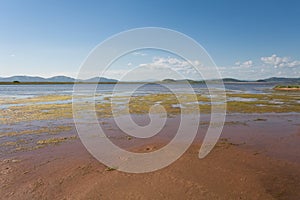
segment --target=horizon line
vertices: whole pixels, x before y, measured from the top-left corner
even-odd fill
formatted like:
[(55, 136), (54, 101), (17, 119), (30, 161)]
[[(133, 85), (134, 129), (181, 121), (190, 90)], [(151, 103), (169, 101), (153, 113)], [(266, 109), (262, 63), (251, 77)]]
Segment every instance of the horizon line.
[[(120, 81), (119, 79), (106, 77), (102, 76), (101, 77), (97, 76), (84, 79), (78, 79), (71, 76), (61, 75), (52, 76), (47, 78), (48, 77), (45, 77), (37, 75), (12, 75), (14, 76), (0, 77), (0, 78), (9, 79), (7, 78), (20, 77), (39, 78), (45, 79), (49, 79), (57, 77), (64, 77), (73, 79), (75, 80), (70, 82), (85, 81), (86, 81), (90, 79), (97, 78), (103, 78), (108, 79), (115, 80), (119, 82), (151, 82), (168, 81), (166, 80), (173, 81), (177, 81), (188, 80), (197, 82), (202, 81), (225, 80), (223, 79), (232, 79), (240, 81), (247, 81), (247, 82), (263, 80), (274, 78), (294, 79), (300, 79), (300, 77), (280, 77), (274, 76), (265, 78), (253, 79), (244, 79), (229, 77), (227, 77), (219, 79), (215, 78), (198, 80), (186, 78), (187, 79), (179, 79), (167, 78), (160, 80), (153, 80), (151, 81), (147, 80), (143, 80), (125, 81)], [(37, 81), (32, 81), (35, 82), (39, 82)], [(69, 82), (71, 81), (67, 81), (65, 82)], [(31, 82), (29, 81), (28, 81), (26, 82)]]

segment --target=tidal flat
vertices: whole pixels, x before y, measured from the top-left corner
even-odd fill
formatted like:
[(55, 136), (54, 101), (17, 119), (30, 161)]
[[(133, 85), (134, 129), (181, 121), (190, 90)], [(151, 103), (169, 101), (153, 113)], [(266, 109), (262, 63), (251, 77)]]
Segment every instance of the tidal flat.
[[(45, 197), (53, 199), (75, 198), (80, 199), (146, 199), (154, 195), (156, 199), (183, 199), (187, 197), (191, 199), (299, 199), (300, 195), (300, 119), (299, 92), (285, 91), (276, 91), (265, 93), (226, 92), (227, 115), (222, 135), (219, 141), (211, 153), (204, 159), (198, 159), (198, 152), (209, 124), (212, 105), (221, 107), (225, 102), (211, 101), (209, 93), (193, 95), (182, 93), (176, 97), (174, 94), (153, 94), (137, 95), (129, 97), (125, 95), (97, 95), (93, 104), (99, 123), (111, 141), (122, 148), (132, 152), (143, 153), (154, 151), (163, 147), (173, 138), (180, 123), (181, 114), (189, 114), (197, 112), (194, 108), (199, 108), (201, 117), (198, 132), (193, 144), (184, 155), (173, 164), (166, 168), (152, 173), (140, 174), (128, 174), (117, 171), (118, 166), (105, 166), (93, 158), (86, 150), (78, 138), (73, 120), (72, 105), (73, 100), (81, 105), (80, 110), (84, 111), (90, 108), (91, 97), (87, 96), (55, 95), (54, 94), (24, 98), (6, 98), (0, 99), (0, 195), (6, 199), (39, 199)], [(151, 108), (153, 113), (167, 112), (167, 121), (161, 132), (147, 140), (130, 136), (121, 131), (114, 120), (115, 117), (131, 114), (134, 121), (142, 127), (150, 122), (148, 114)], [(163, 106), (164, 110), (154, 108), (158, 105)], [(131, 190), (142, 184), (139, 190)], [(121, 192), (113, 193), (112, 188)], [(174, 191), (169, 193), (161, 191)]]
[[(80, 103), (80, 109), (83, 111), (89, 108), (92, 97), (86, 96), (79, 96), (73, 97), (70, 95), (45, 95), (26, 98), (16, 99), (2, 99), (0, 106), (0, 120), (1, 128), (0, 137), (2, 141), (0, 147), (15, 147), (16, 150), (22, 150), (40, 148), (36, 141), (37, 138), (41, 140), (51, 139), (51, 136), (55, 134), (74, 132), (75, 128), (73, 123), (72, 100)], [(111, 119), (111, 118), (129, 114), (134, 115), (147, 115), (152, 108), (158, 105), (163, 106), (164, 110), (151, 110), (155, 113), (166, 112), (169, 118), (175, 117), (181, 114), (185, 114), (196, 113), (198, 108), (201, 114), (210, 115), (212, 104), (217, 107), (225, 102), (211, 102), (211, 97), (207, 94), (203, 95), (199, 94), (194, 95), (182, 93), (176, 96), (175, 94), (151, 94), (135, 96), (105, 96), (97, 95), (102, 100), (96, 100), (94, 107), (96, 113), (99, 120)], [(227, 114), (242, 114), (240, 115), (255, 114), (300, 113), (299, 98), (299, 93), (295, 92), (280, 92), (253, 94), (231, 92), (226, 94), (226, 110)], [(226, 126), (234, 122), (226, 122)], [(245, 123), (237, 121), (234, 123)], [(29, 149), (28, 144), (32, 145)], [(109, 129), (115, 129), (111, 127)], [(21, 145), (22, 143), (27, 145)]]
[[(100, 118), (107, 118), (112, 117), (112, 108), (116, 111), (114, 114), (119, 114), (126, 113), (125, 110), (127, 103), (131, 114), (147, 114), (153, 105), (162, 105), (165, 109), (167, 113), (174, 114), (180, 114), (181, 110), (180, 108), (187, 108), (186, 111), (190, 107), (194, 108), (195, 103), (199, 108), (201, 113), (210, 114), (212, 103), (216, 106), (224, 104), (224, 102), (211, 102), (211, 99), (209, 95), (203, 95), (181, 94), (176, 97), (174, 94), (147, 94), (149, 95), (135, 96), (132, 97), (122, 96), (103, 97), (103, 101), (96, 101), (95, 106), (95, 110)], [(43, 96), (13, 100), (2, 100), (0, 112), (0, 124), (13, 124), (21, 122), (39, 120), (68, 119), (73, 117), (72, 110), (72, 95), (50, 95), (48, 96)], [(300, 96), (298, 92), (273, 92), (275, 93), (256, 94), (234, 93), (226, 93), (227, 113), (277, 113), (300, 112), (300, 108), (299, 104)], [(85, 97), (76, 97), (73, 101), (85, 101), (85, 99), (90, 100), (92, 97), (83, 96)], [(86, 109), (84, 102), (81, 109)], [(193, 113), (193, 109), (189, 111)]]

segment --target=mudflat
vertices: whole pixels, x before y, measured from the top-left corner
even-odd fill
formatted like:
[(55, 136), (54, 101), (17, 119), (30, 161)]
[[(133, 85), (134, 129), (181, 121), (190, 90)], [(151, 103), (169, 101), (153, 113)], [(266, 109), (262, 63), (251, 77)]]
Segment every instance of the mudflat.
[[(206, 126), (205, 119), (194, 142), (184, 155), (171, 165), (158, 171), (140, 174), (130, 174), (106, 167), (89, 154), (78, 138), (66, 139), (62, 141), (50, 143), (43, 147), (24, 151), (18, 151), (3, 155), (0, 164), (0, 195), (2, 199), (299, 199), (300, 195), (300, 139), (299, 114), (284, 114), (280, 115), (268, 114), (251, 115), (234, 115), (228, 116), (221, 139), (211, 153), (203, 159), (198, 159), (198, 153)], [(140, 142), (134, 139), (114, 139), (122, 146), (130, 151), (139, 152), (153, 151), (160, 148), (168, 142), (164, 134), (146, 142)], [(166, 134), (172, 132), (172, 126), (176, 127), (178, 120), (175, 116), (169, 122), (170, 129), (166, 130)], [(105, 124), (110, 124), (112, 132), (116, 135), (120, 134), (111, 120), (107, 119)]]

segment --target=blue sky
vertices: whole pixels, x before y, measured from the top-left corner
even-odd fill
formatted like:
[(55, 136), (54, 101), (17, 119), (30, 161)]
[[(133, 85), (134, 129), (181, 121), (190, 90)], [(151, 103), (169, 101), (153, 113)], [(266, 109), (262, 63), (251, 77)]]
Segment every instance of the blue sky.
[[(0, 5), (0, 77), (16, 75), (35, 75), (47, 77), (57, 75), (77, 76), (76, 75), (81, 64), (91, 50), (98, 44), (112, 35), (133, 28), (153, 26), (169, 28), (183, 33), (193, 38), (205, 48), (219, 67), (223, 76), (247, 79), (253, 79), (273, 76), (294, 77), (300, 77), (300, 1), (295, 0), (281, 1), (234, 0), (180, 1), (98, 1), (34, 0), (1, 0)], [(155, 63), (155, 58), (161, 57), (163, 60), (165, 55), (155, 55), (150, 59), (140, 60), (140, 64)], [(124, 65), (129, 63), (127, 59)]]

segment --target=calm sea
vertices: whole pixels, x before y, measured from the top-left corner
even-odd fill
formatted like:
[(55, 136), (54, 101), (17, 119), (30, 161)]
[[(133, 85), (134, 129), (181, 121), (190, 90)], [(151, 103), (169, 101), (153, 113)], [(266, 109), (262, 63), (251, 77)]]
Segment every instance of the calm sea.
[[(7, 97), (20, 98), (24, 98), (45, 95), (72, 95), (73, 91), (73, 84), (59, 84), (55, 85), (51, 84), (52, 85), (0, 85), (0, 97), (3, 98)], [(274, 84), (258, 83), (231, 83), (229, 84), (225, 84), (225, 87), (228, 92), (257, 93), (267, 93), (272, 91)], [(178, 84), (165, 84), (166, 87), (158, 84), (147, 84), (138, 88), (135, 92), (136, 95), (159, 93), (181, 92), (185, 93), (185, 89), (184, 85)], [(134, 84), (121, 84), (118, 90), (114, 90), (115, 85), (113, 84), (101, 84), (97, 86), (96, 94), (110, 94), (114, 91), (114, 93), (124, 94), (128, 93), (137, 86)], [(207, 88), (205, 84), (192, 84), (193, 89), (198, 93), (203, 93), (207, 92)], [(87, 84), (86, 87), (88, 88), (91, 86)], [(217, 89), (219, 87), (216, 85)]]

